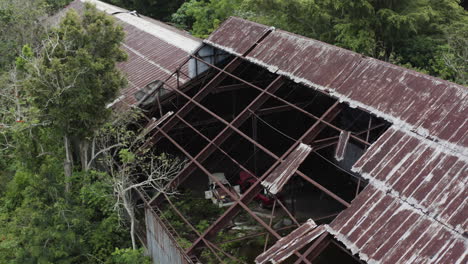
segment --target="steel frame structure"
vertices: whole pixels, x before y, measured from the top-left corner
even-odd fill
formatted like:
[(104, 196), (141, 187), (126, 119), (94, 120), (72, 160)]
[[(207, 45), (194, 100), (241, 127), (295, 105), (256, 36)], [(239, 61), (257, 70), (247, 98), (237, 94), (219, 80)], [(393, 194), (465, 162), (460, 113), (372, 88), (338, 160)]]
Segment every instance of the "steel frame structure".
[[(175, 207), (166, 195), (162, 194), (157, 195), (147, 202), (148, 206), (157, 207), (164, 201), (168, 202), (172, 208), (196, 234), (197, 238), (185, 253), (190, 256), (196, 255), (197, 250), (204, 247), (209, 248), (221, 262), (215, 251), (220, 249), (210, 239), (216, 236), (219, 231), (226, 226), (231, 219), (243, 210), (256, 220), (273, 238), (280, 239), (278, 232), (254, 213), (248, 206), (255, 196), (262, 191), (261, 182), (293, 151), (302, 143), (311, 145), (314, 151), (319, 149), (337, 144), (338, 136), (317, 140), (318, 135), (327, 127), (337, 132), (345, 131), (332, 123), (344, 108), (343, 104), (336, 100), (321, 116), (317, 116), (301, 108), (305, 103), (292, 103), (275, 94), (287, 81), (279, 75), (265, 88), (261, 88), (254, 84), (259, 82), (249, 82), (235, 75), (235, 71), (243, 62), (243, 58), (271, 32), (266, 31), (253, 46), (241, 56), (235, 56), (223, 69), (211, 64), (192, 54), (191, 58), (207, 65), (217, 72), (212, 79), (198, 90), (195, 95), (191, 96), (177, 84), (177, 88), (166, 85), (174, 94), (186, 100), (185, 104), (159, 126), (155, 129), (142, 148), (148, 148), (165, 138), (189, 159), (188, 163), (174, 179), (169, 182), (166, 188), (175, 188), (183, 182), (196, 170), (200, 170), (215, 182), (231, 197), (234, 202), (205, 232), (199, 233), (192, 225)], [(221, 148), (222, 144), (234, 134), (245, 140), (274, 160), (274, 164), (259, 177), (255, 177), (255, 183), (239, 197), (229, 191), (203, 164), (215, 151), (219, 151), (240, 168), (252, 175), (256, 175)], [(249, 118), (255, 117), (255, 113), (266, 114), (293, 109), (316, 121), (279, 157), (259, 142), (239, 129)], [(258, 95), (238, 114), (229, 122), (205, 106), (201, 102), (210, 94), (215, 93), (220, 86), (220, 92), (251, 88), (258, 91)], [(225, 127), (211, 140), (184, 118), (195, 108), (200, 109), (212, 117), (212, 122), (222, 123)], [(209, 143), (197, 154), (193, 156), (170, 135), (171, 131), (180, 127), (188, 128)], [(349, 207), (350, 203), (297, 169), (294, 173), (331, 197), (345, 207)], [(294, 252), (298, 259), (296, 263), (311, 263), (311, 252), (318, 247), (323, 249), (329, 242), (325, 236), (320, 236), (305, 253)], [(365, 131), (350, 134), (351, 139), (367, 147), (371, 145), (368, 141), (370, 131), (382, 127), (382, 124), (372, 126), (370, 121), (369, 126)], [(277, 199), (277, 204), (284, 210), (297, 226), (300, 224), (282, 202)], [(281, 106), (261, 108), (271, 98), (275, 99), (284, 105)], [(222, 85), (223, 81), (228, 77), (238, 81), (238, 85)], [(236, 258), (222, 252), (231, 259)], [(361, 139), (361, 135), (366, 135), (366, 139)], [(175, 73), (179, 76), (179, 70)]]

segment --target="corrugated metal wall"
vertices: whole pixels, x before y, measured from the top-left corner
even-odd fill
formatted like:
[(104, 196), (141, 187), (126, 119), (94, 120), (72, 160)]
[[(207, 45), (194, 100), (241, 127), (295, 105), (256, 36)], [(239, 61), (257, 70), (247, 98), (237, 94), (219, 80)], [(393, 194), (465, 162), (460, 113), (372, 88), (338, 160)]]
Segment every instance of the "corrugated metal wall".
[(147, 243), (148, 252), (152, 259), (154, 264), (183, 264), (192, 263), (181, 250), (177, 245), (175, 240), (165, 227), (159, 217), (150, 209), (146, 207), (145, 214)]

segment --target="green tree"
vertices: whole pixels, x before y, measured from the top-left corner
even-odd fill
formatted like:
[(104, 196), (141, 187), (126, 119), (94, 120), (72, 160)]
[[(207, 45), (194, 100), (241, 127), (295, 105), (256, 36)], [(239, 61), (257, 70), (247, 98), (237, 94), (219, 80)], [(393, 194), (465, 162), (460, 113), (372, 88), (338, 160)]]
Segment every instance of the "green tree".
[(191, 33), (196, 36), (202, 38), (206, 37), (220, 25), (222, 21), (229, 16), (234, 14), (242, 2), (242, 0), (216, 0), (204, 1), (190, 0), (182, 5), (176, 13), (172, 17), (173, 22), (185, 29), (191, 29)]
[(69, 3), (72, 0), (0, 0), (0, 71), (4, 70), (9, 67), (11, 63), (20, 53), (23, 45), (28, 44), (35, 46), (39, 43), (44, 35), (45, 29), (44, 25), (48, 14), (54, 12)]
[[(125, 58), (125, 54), (119, 49), (123, 34), (122, 29), (109, 17), (87, 5), (82, 18), (73, 11), (68, 13), (58, 27), (50, 31), (38, 52), (28, 46), (23, 47), (22, 57), (17, 59), (15, 69), (1, 75), (0, 112), (1, 121), (0, 126), (2, 163), (8, 156), (8, 164), (0, 164), (0, 178), (7, 180), (0, 187), (0, 263), (123, 263), (127, 257), (136, 257), (132, 252), (116, 252), (115, 248), (126, 248), (131, 245), (126, 227), (121, 224), (118, 214), (112, 209), (115, 203), (112, 186), (108, 184), (108, 174), (91, 171), (83, 171), (78, 168), (68, 171), (67, 178), (63, 168), (63, 159), (70, 145), (62, 144), (62, 138), (70, 136), (83, 140), (109, 118), (109, 112), (105, 107), (106, 103), (112, 101), (118, 90), (125, 84), (125, 80), (115, 67), (115, 63)], [(67, 193), (62, 190), (69, 183), (74, 183), (69, 185)], [(124, 256), (115, 261), (116, 256)]]
[(58, 27), (53, 29), (39, 54), (27, 63), (25, 67), (29, 77), (24, 83), (25, 90), (31, 101), (32, 106), (40, 110), (40, 121), (47, 121), (65, 134), (82, 138), (90, 134), (108, 119), (111, 111), (104, 106), (114, 99), (120, 89), (126, 85), (126, 80), (116, 67), (116, 63), (126, 59), (126, 54), (120, 47), (124, 34), (122, 28), (116, 24), (112, 18), (87, 5), (82, 18), (73, 10), (69, 11)]
[(45, 16), (47, 11), (45, 3), (41, 1), (17, 0), (0, 0), (0, 70), (5, 70), (21, 51), (21, 47), (26, 44), (35, 44), (39, 42), (43, 29), (42, 25), (39, 22), (41, 18)]
[(82, 168), (86, 168), (88, 147), (87, 138), (109, 118), (110, 109), (106, 109), (106, 105), (114, 99), (120, 89), (127, 85), (124, 77), (116, 67), (116, 63), (126, 59), (126, 53), (119, 47), (124, 37), (123, 29), (115, 23), (113, 18), (87, 4), (84, 13), (81, 18), (74, 10), (69, 11), (60, 23), (59, 27), (52, 29), (41, 50), (37, 55), (31, 59), (24, 57), (27, 61), (24, 66), (27, 77), (23, 83), (25, 94), (33, 108), (38, 109), (36, 117), (41, 124), (46, 124), (56, 129), (63, 137), (66, 157), (65, 168), (65, 174), (70, 177), (73, 163), (73, 157), (78, 155)]

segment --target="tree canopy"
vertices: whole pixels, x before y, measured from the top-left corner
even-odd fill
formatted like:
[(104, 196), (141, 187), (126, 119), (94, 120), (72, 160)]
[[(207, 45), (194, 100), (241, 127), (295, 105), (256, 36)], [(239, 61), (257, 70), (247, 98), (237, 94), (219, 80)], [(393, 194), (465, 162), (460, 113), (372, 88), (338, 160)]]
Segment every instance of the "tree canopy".
[(94, 9), (87, 9), (82, 18), (73, 10), (69, 11), (60, 23), (59, 27), (52, 29), (44, 43), (42, 49), (36, 57), (32, 58), (27, 53), (19, 60), (18, 66), (23, 67), (28, 75), (29, 75), (24, 84), (26, 94), (32, 105), (41, 112), (39, 118), (43, 122), (49, 122), (66, 134), (82, 137), (88, 135), (105, 122), (111, 111), (105, 107), (117, 94), (120, 88), (126, 85), (125, 79), (116, 67), (116, 63), (126, 59), (126, 54), (121, 50), (120, 45), (123, 40), (124, 34), (120, 26), (115, 25), (112, 18)]

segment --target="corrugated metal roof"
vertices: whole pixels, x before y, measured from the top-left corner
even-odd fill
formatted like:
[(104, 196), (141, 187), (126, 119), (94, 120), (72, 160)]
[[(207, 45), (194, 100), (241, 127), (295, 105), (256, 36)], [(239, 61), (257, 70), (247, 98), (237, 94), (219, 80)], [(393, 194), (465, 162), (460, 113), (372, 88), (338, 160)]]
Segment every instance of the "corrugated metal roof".
[[(83, 9), (85, 1), (95, 4), (98, 10), (111, 14), (115, 12), (125, 12), (113, 15), (122, 26), (126, 34), (123, 45), (123, 49), (128, 53), (128, 60), (117, 65), (127, 76), (129, 84), (120, 94), (124, 96), (120, 101), (115, 104), (117, 108), (125, 108), (136, 103), (134, 96), (135, 92), (143, 88), (149, 83), (156, 80), (166, 80), (188, 56), (192, 52), (198, 48), (201, 44), (201, 40), (192, 36), (186, 32), (180, 30), (156, 20), (142, 16), (137, 16), (127, 13), (127, 10), (96, 0), (74, 0), (66, 9), (73, 8), (79, 11)], [(168, 81), (168, 85), (175, 86), (177, 81), (175, 76)], [(178, 79), (182, 85), (188, 80), (182, 76)], [(188, 63), (181, 70), (188, 75)]]
[[(280, 30), (274, 30), (246, 57), (249, 61), (262, 66), (275, 73), (286, 76), (298, 83), (324, 91), (353, 107), (359, 107), (394, 124), (371, 147), (352, 168), (371, 182), (351, 205), (336, 218), (328, 229), (339, 240), (368, 263), (468, 263), (467, 248), (468, 205), (466, 188), (468, 176), (468, 88), (371, 58), (337, 47)], [(207, 39), (206, 43), (235, 54), (243, 53), (241, 46), (249, 30), (267, 30), (265, 26), (232, 17)], [(236, 33), (243, 37), (235, 38)]]
[(269, 262), (274, 263), (280, 263), (285, 260), (290, 256), (296, 251), (299, 250), (321, 235), (322, 233), (326, 232), (326, 227), (323, 225), (318, 227), (312, 219), (310, 219), (286, 236), (277, 241), (277, 242), (266, 251), (264, 252), (255, 259), (255, 264), (264, 264)]
[(280, 192), (283, 187), (291, 177), (295, 174), (299, 167), (313, 149), (308, 145), (301, 143), (278, 167), (274, 169), (271, 173), (261, 184), (266, 188), (273, 194)]
[(348, 208), (333, 221), (328, 231), (354, 253), (358, 253), (360, 258), (369, 263), (386, 263), (390, 264), (403, 263), (466, 263), (467, 259), (466, 239), (460, 234), (453, 231), (442, 223), (427, 215), (420, 210), (410, 205), (396, 196), (369, 185)]
[[(368, 57), (335, 46), (280, 30), (275, 30), (270, 34), (247, 56), (247, 60), (265, 67), (271, 71), (288, 77), (294, 81), (311, 87), (329, 92), (333, 96), (353, 106), (359, 107), (385, 119), (404, 130), (414, 131), (420, 135), (433, 137), (440, 143), (466, 155), (468, 154), (468, 138), (466, 134), (468, 127), (467, 117), (468, 113), (468, 88)], [(244, 45), (249, 45), (255, 32), (267, 29), (269, 27), (234, 17), (231, 17), (204, 42), (235, 54), (242, 54)], [(254, 31), (251, 35), (247, 34), (250, 30)]]
[(130, 25), (148, 34), (166, 42), (188, 53), (193, 53), (200, 45), (200, 40), (196, 38), (184, 31), (180, 30), (156, 20), (140, 15), (135, 15), (124, 9), (98, 0), (79, 0), (83, 3), (90, 3), (95, 5), (97, 9), (117, 18), (126, 25)]
[(339, 215), (331, 225), (331, 232), (354, 253), (358, 252), (362, 259), (371, 263), (467, 263), (467, 241), (465, 236), (468, 225), (468, 195), (466, 190), (468, 170), (466, 157), (416, 135), (406, 133), (392, 127), (379, 138), (354, 166), (353, 170), (369, 180), (370, 184), (352, 203), (350, 207)]
[(372, 184), (384, 191), (392, 192), (404, 201), (446, 225), (459, 233), (463, 233), (468, 227), (468, 207), (467, 200), (468, 194), (466, 188), (468, 177), (468, 169), (466, 157), (454, 154), (448, 149), (442, 148), (430, 141), (418, 138), (395, 129), (391, 127), (354, 166), (353, 170), (359, 173), (364, 177), (369, 179)]

